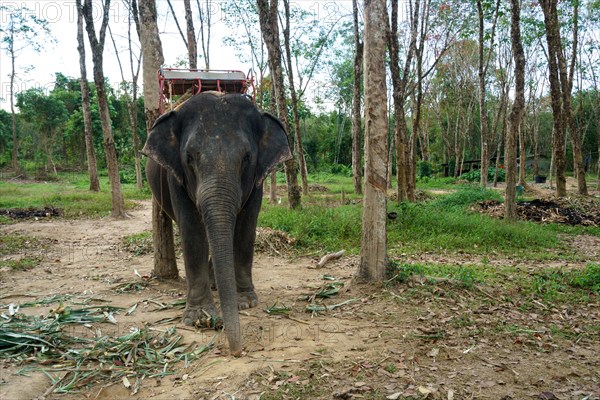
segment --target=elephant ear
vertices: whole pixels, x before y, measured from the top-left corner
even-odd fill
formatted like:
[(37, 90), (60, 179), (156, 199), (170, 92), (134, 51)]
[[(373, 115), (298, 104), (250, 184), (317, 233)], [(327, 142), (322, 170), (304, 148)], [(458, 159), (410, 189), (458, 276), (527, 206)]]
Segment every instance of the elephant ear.
[(258, 153), (258, 160), (256, 178), (256, 186), (261, 186), (268, 173), (272, 171), (277, 164), (288, 160), (293, 157), (291, 152), (287, 134), (281, 122), (275, 117), (268, 113), (263, 113), (263, 120), (265, 129), (260, 139)]
[(180, 184), (183, 184), (184, 176), (180, 158), (180, 150), (179, 136), (177, 130), (177, 111), (171, 111), (171, 112), (161, 115), (155, 122), (151, 129), (142, 152), (156, 162), (174, 176)]

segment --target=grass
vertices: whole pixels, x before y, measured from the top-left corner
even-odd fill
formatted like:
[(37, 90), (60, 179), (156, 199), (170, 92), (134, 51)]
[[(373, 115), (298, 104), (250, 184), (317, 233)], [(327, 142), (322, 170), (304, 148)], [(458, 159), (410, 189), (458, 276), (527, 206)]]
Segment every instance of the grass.
[[(413, 254), (424, 252), (458, 252), (472, 254), (488, 254), (514, 256), (529, 260), (572, 259), (576, 257), (575, 252), (562, 243), (563, 234), (583, 234), (600, 235), (600, 229), (591, 227), (571, 227), (555, 225), (543, 225), (527, 222), (509, 223), (467, 210), (474, 202), (489, 199), (502, 200), (498, 191), (480, 189), (475, 185), (453, 185), (453, 178), (428, 178), (419, 180), (419, 188), (436, 189), (453, 189), (452, 193), (424, 203), (389, 203), (389, 211), (397, 211), (397, 219), (388, 221), (388, 247), (392, 256), (404, 253)], [(316, 252), (346, 250), (350, 253), (358, 253), (360, 248), (362, 213), (362, 204), (339, 205), (338, 196), (352, 198), (352, 179), (348, 177), (327, 173), (311, 174), (311, 183), (328, 186), (329, 192), (314, 194), (305, 199), (303, 210), (290, 210), (281, 205), (264, 204), (258, 225), (285, 231), (297, 240), (296, 248), (302, 252)], [(63, 174), (58, 181), (23, 183), (0, 182), (0, 208), (18, 208), (52, 206), (62, 209), (67, 219), (82, 216), (105, 216), (110, 213), (111, 203), (108, 181), (106, 177), (101, 178), (102, 191), (98, 193), (89, 192), (86, 174)], [(133, 200), (146, 199), (150, 197), (148, 190), (138, 191), (133, 184), (122, 184), (127, 207), (133, 207)], [(143, 251), (144, 244), (149, 242), (149, 233), (127, 238), (125, 245), (137, 251)], [(283, 174), (279, 174), (278, 179), (284, 180)]]
[[(111, 201), (111, 194), (107, 177), (100, 177), (101, 192), (89, 192), (87, 176), (83, 174), (59, 174), (59, 181), (17, 183), (4, 181), (0, 181), (0, 208), (33, 208), (49, 206), (58, 208), (63, 210), (63, 214), (66, 218), (107, 216), (112, 208)], [(126, 208), (132, 208), (135, 204), (133, 200), (150, 199), (150, 193), (147, 188), (139, 192), (133, 184), (122, 184), (122, 190), (125, 200)], [(6, 223), (3, 219), (0, 223)]]
[[(560, 259), (573, 259), (577, 254), (563, 243), (561, 233), (596, 234), (598, 228), (586, 227), (569, 228), (525, 222), (510, 223), (477, 213), (468, 211), (468, 206), (475, 202), (489, 199), (502, 200), (496, 191), (480, 189), (474, 186), (461, 186), (455, 192), (425, 203), (412, 203), (390, 204), (389, 211), (397, 211), (397, 219), (388, 221), (388, 245), (391, 255), (405, 254), (415, 254), (423, 252), (458, 252), (470, 254), (491, 254), (518, 257), (531, 260)], [(361, 204), (326, 207), (319, 205), (306, 205), (300, 210), (289, 210), (283, 207), (265, 204), (259, 219), (259, 225), (284, 231), (298, 240), (297, 245), (298, 250), (314, 252), (346, 250), (351, 253), (357, 253), (360, 248), (362, 212)]]
[[(44, 244), (39, 240), (35, 238), (27, 236), (17, 235), (0, 234), (0, 268), (7, 268), (13, 270), (27, 270), (36, 267), (40, 262), (43, 254), (32, 254), (32, 250), (44, 250), (45, 248)], [(27, 255), (20, 257), (24, 252)]]

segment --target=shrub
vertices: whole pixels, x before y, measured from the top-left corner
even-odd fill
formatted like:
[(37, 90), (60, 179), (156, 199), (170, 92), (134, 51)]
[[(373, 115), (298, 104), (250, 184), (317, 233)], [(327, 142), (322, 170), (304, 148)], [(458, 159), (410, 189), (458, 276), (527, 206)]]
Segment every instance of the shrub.
[[(481, 179), (481, 170), (473, 170), (469, 172), (461, 175), (460, 178), (471, 182), (479, 182)], [(498, 168), (498, 182), (504, 182), (506, 173), (503, 168)], [(488, 181), (493, 181), (496, 168), (491, 166), (488, 170)]]
[(418, 164), (418, 177), (422, 178), (427, 177), (431, 177), (433, 174), (433, 168), (432, 164), (428, 161), (419, 161)]

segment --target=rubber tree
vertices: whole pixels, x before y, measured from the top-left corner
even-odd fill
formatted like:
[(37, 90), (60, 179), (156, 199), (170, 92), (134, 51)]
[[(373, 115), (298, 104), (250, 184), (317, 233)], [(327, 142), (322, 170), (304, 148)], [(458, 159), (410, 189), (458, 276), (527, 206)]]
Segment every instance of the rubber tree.
[[(257, 0), (257, 5), (262, 37), (267, 47), (269, 64), (269, 68), (271, 72), (271, 83), (274, 87), (277, 107), (278, 116), (283, 124), (288, 136), (290, 135), (290, 126), (288, 118), (287, 107), (285, 95), (285, 89), (282, 66), (282, 56), (281, 45), (279, 37), (278, 10), (278, 0)], [(286, 176), (288, 199), (289, 205), (291, 209), (296, 209), (301, 207), (301, 197), (298, 182), (296, 161), (292, 158), (284, 163)]]
[(525, 107), (525, 56), (521, 39), (520, 20), (520, 0), (511, 0), (511, 46), (513, 55), (515, 75), (515, 96), (509, 117), (505, 149), (506, 181), (505, 204), (505, 219), (511, 221), (517, 220), (516, 203), (516, 170), (517, 166), (516, 159), (516, 141), (519, 129), (521, 129), (521, 123)]
[(364, 108), (365, 130), (365, 178), (363, 204), (361, 250), (359, 269), (359, 279), (372, 282), (385, 280), (386, 275), (387, 260), (386, 197), (387, 138), (388, 126), (386, 70), (386, 31), (380, 28), (387, 25), (387, 12), (385, 0), (365, 0), (364, 5), (364, 88), (365, 104)]
[(90, 183), (89, 190), (96, 192), (100, 191), (100, 186), (99, 182), (96, 157), (93, 140), (92, 123), (92, 119), (90, 103), (90, 91), (87, 78), (86, 58), (84, 40), (84, 35), (83, 6), (80, 0), (76, 0), (77, 14), (77, 37), (80, 68), (80, 79), (79, 79), (82, 96), (82, 109), (84, 124), (84, 134), (87, 160), (88, 172)]
[[(164, 61), (157, 23), (157, 13), (155, 0), (139, 0), (139, 19), (137, 27), (141, 44), (143, 64), (142, 68), (144, 101), (146, 120), (146, 125), (148, 132), (160, 114), (159, 107), (159, 84), (157, 78), (157, 72)], [(178, 273), (175, 256), (172, 221), (160, 207), (157, 201), (153, 199), (152, 223), (153, 227), (154, 261), (154, 275), (161, 279), (177, 279)]]
[(123, 218), (126, 216), (121, 187), (119, 169), (108, 104), (108, 99), (106, 89), (106, 84), (103, 66), (103, 54), (107, 28), (109, 20), (110, 0), (104, 0), (102, 20), (98, 36), (96, 34), (94, 23), (92, 0), (84, 0), (83, 7), (83, 14), (92, 54), (94, 83), (95, 82), (98, 105), (102, 126), (103, 138), (111, 192), (112, 207), (111, 216), (114, 218)]

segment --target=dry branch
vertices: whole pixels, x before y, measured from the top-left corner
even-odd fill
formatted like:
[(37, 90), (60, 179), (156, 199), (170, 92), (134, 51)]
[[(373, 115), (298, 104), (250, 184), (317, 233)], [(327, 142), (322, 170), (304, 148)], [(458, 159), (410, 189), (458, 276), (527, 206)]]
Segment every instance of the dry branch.
[(328, 262), (341, 258), (344, 254), (346, 250), (340, 250), (340, 251), (333, 253), (328, 254), (322, 257), (318, 263), (317, 262), (316, 268), (321, 268), (325, 266)]

